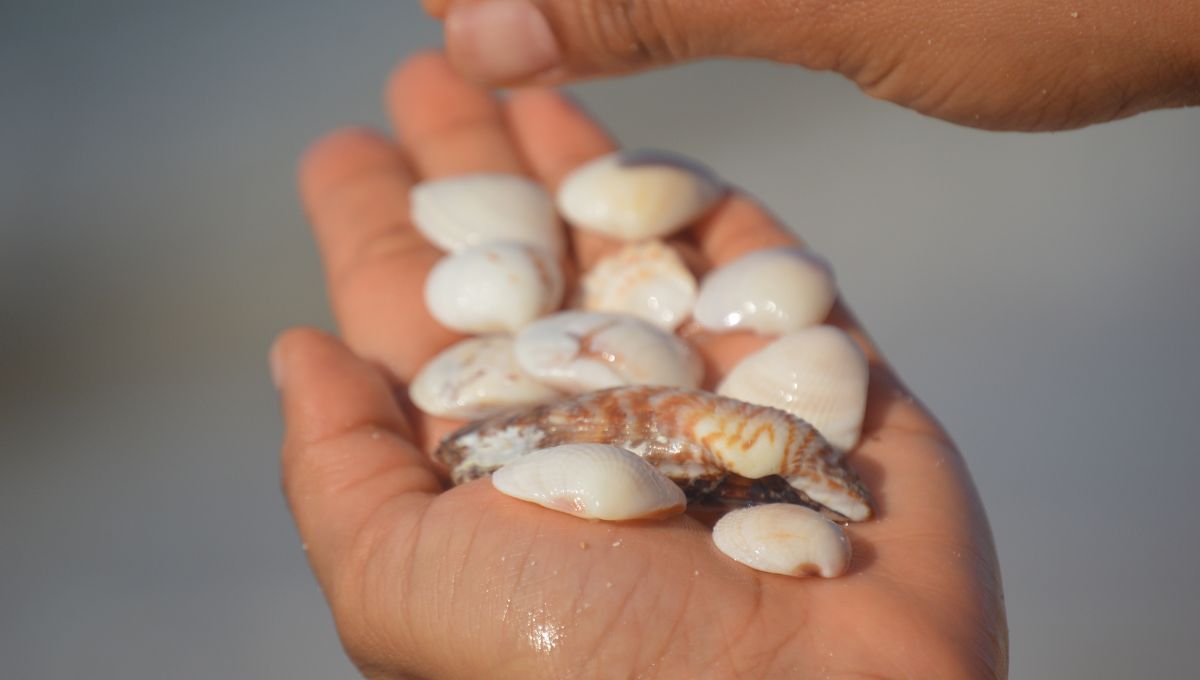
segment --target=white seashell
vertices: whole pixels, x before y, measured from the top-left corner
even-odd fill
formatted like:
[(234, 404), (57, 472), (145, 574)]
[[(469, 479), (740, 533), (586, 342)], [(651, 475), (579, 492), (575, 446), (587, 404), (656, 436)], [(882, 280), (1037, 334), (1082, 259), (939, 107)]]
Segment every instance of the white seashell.
[(626, 240), (636, 240), (664, 236), (684, 227), (710, 209), (725, 192), (724, 185), (711, 171), (694, 161), (672, 153), (653, 150), (626, 150), (598, 158), (576, 169), (561, 184), (556, 198), (559, 210), (574, 226)]
[(549, 316), (530, 325), (517, 336), (515, 348), (517, 361), (524, 370), (544, 382), (569, 393), (578, 393), (618, 386), (643, 384), (669, 386), (697, 387), (703, 378), (703, 367), (698, 357), (683, 340), (633, 316), (594, 312), (568, 311)]
[(695, 302), (697, 291), (696, 279), (675, 250), (660, 240), (628, 244), (617, 252), (601, 260), (582, 280), (584, 310), (630, 314), (646, 320), (671, 332), (688, 317)]
[(603, 444), (568, 444), (536, 451), (516, 459), (496, 471), (491, 478), (495, 488), (507, 495), (579, 517), (614, 521), (644, 518), (659, 518), (680, 513), (685, 509), (687, 501), (683, 491), (639, 456), (622, 448)]
[(558, 392), (539, 382), (521, 370), (515, 359), (512, 338), (508, 336), (487, 336), (466, 339), (448, 348), (429, 361), (416, 375), (409, 388), (410, 398), (421, 411), (435, 416), (466, 419), (483, 418), (514, 407), (531, 406), (551, 401), (562, 395)]
[(444, 258), (430, 271), (425, 286), (425, 302), (432, 316), (447, 328), (466, 333), (515, 332), (538, 317), (556, 309), (563, 295), (563, 279), (557, 263), (543, 250), (518, 243), (492, 243), (465, 249)]
[(713, 541), (722, 552), (734, 560), (759, 571), (794, 576), (819, 575), (826, 578), (836, 577), (845, 572), (851, 562), (851, 546), (841, 527), (812, 510), (798, 505), (782, 504), (768, 504), (732, 511), (723, 516), (713, 528)]
[(823, 322), (836, 300), (837, 292), (829, 266), (820, 258), (797, 247), (779, 247), (752, 252), (708, 274), (701, 283), (693, 314), (700, 325), (711, 330), (751, 330), (767, 334), (783, 333)]
[(853, 447), (859, 439), (866, 405), (869, 379), (868, 362), (861, 349), (846, 333), (833, 326), (817, 326), (796, 331), (777, 340), (763, 349), (746, 357), (727, 375), (718, 388), (718, 394), (747, 402), (784, 410), (810, 423), (833, 445), (845, 449)]
[(469, 247), (499, 241), (518, 242), (541, 247), (556, 254), (562, 251), (564, 238), (551, 197), (539, 183), (521, 176), (495, 173), (479, 173), (421, 182), (410, 191), (411, 219), (418, 230), (439, 249), (454, 252)]

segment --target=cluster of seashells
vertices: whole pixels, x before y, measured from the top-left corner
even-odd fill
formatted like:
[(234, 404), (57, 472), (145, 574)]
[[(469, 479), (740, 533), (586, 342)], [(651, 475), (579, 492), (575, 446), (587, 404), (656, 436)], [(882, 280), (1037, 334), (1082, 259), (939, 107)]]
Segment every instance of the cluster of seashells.
[[(747, 506), (724, 514), (714, 528), (714, 544), (730, 557), (756, 569), (780, 574), (837, 576), (849, 567), (850, 545), (837, 521), (861, 521), (871, 516), (870, 497), (843, 455), (860, 437), (867, 393), (867, 360), (855, 342), (837, 327), (823, 325), (838, 295), (829, 266), (819, 257), (795, 246), (753, 252), (705, 274), (701, 281), (667, 238), (707, 214), (726, 192), (724, 184), (705, 167), (672, 153), (638, 150), (613, 153), (578, 168), (561, 185), (555, 198), (530, 179), (502, 174), (465, 175), (421, 183), (412, 192), (412, 218), (417, 230), (446, 254), (427, 277), (423, 298), (432, 316), (445, 327), (469, 336), (428, 361), (409, 386), (412, 403), (429, 415), (474, 421), (445, 438), (435, 453), (458, 484), (487, 475), (502, 493), (581, 517), (614, 521), (662, 517), (683, 512), (689, 504)], [(774, 338), (765, 348), (744, 358), (711, 392), (704, 391), (704, 365), (680, 328), (711, 333), (750, 332)], [(562, 265), (567, 247), (558, 213), (575, 228), (601, 233), (623, 245), (581, 274), (578, 289), (568, 296)]]

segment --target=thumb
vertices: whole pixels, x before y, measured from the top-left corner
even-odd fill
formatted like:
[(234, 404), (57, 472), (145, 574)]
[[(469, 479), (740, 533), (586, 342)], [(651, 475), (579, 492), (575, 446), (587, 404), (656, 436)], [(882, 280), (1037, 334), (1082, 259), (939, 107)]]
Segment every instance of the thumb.
[(719, 56), (757, 57), (800, 64), (812, 68), (830, 68), (837, 63), (834, 11), (812, 0), (768, 0), (752, 3), (699, 0), (427, 0), (426, 9), (444, 20), (446, 51), (457, 69), (469, 77), (490, 85), (545, 84), (592, 76), (611, 75), (700, 58)]
[(425, 456), (410, 442), (409, 427), (380, 371), (355, 355), (342, 342), (317, 330), (300, 328), (281, 334), (270, 352), (272, 376), (280, 391), (285, 430), (282, 458), (282, 485), (317, 577), (327, 589), (334, 583), (334, 572), (345, 572), (346, 561), (361, 556), (352, 548), (369, 529), (367, 524), (381, 506), (416, 508), (442, 489), (437, 477)]

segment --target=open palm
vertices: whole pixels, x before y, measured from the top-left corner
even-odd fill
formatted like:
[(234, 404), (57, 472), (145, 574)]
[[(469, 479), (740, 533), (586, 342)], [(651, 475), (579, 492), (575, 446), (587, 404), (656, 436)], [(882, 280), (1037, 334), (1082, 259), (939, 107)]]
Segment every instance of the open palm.
[[(272, 367), (283, 394), (286, 434), (283, 453), (284, 486), (313, 568), (331, 606), (344, 646), (368, 677), (502, 678), (633, 677), (845, 677), (986, 678), (1006, 675), (1007, 645), (1000, 581), (989, 529), (962, 459), (931, 416), (914, 401), (841, 305), (831, 319), (859, 341), (872, 359), (871, 386), (863, 440), (849, 455), (875, 499), (876, 519), (847, 527), (856, 554), (849, 573), (842, 578), (801, 580), (751, 571), (716, 551), (706, 525), (686, 515), (659, 522), (599, 523), (562, 515), (503, 496), (484, 479), (446, 491), (444, 474), (427, 454), (458, 423), (424, 416), (405, 405), (403, 387), (426, 360), (459, 338), (429, 317), (420, 294), (426, 274), (440, 256), (408, 222), (408, 191), (417, 180), (483, 171), (529, 174), (552, 189), (573, 167), (614, 149), (607, 135), (563, 97), (550, 90), (519, 91), (503, 102), (456, 77), (439, 54), (425, 54), (406, 62), (391, 81), (387, 97), (400, 142), (363, 130), (338, 131), (312, 147), (301, 170), (302, 193), (317, 234), (342, 341), (307, 328), (286, 332), (272, 350)], [(676, 241), (699, 267), (714, 267), (754, 250), (796, 241), (773, 217), (745, 196), (735, 194)], [(705, 356), (710, 387), (738, 360), (767, 341), (749, 334), (698, 335), (690, 338)], [(595, 234), (572, 232), (570, 272), (584, 271), (615, 244)]]

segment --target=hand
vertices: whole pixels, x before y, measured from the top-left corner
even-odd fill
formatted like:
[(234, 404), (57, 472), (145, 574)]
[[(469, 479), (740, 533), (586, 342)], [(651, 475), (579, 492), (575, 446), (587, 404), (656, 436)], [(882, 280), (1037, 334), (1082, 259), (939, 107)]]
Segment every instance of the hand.
[[(689, 517), (621, 524), (584, 521), (503, 496), (486, 479), (448, 490), (426, 453), (457, 423), (433, 419), (401, 406), (397, 396), (424, 361), (457, 338), (431, 319), (422, 303), (422, 280), (440, 255), (408, 224), (408, 192), (415, 180), (477, 171), (524, 172), (553, 188), (572, 167), (614, 148), (608, 137), (572, 104), (551, 90), (519, 91), (503, 103), (457, 77), (438, 54), (413, 58), (393, 77), (388, 96), (401, 144), (360, 129), (337, 132), (315, 145), (302, 164), (302, 191), (319, 243), (342, 341), (313, 330), (295, 329), (280, 337), (270, 356), (286, 419), (283, 483), (310, 560), (350, 657), (368, 677), (505, 678), (630, 677), (861, 677), (994, 678), (1007, 674), (1006, 629), (998, 568), (986, 519), (961, 456), (931, 416), (913, 400), (844, 308), (832, 320), (860, 341), (872, 360), (871, 391), (863, 441), (849, 456), (876, 499), (877, 519), (847, 527), (856, 554), (850, 572), (842, 578), (801, 580), (755, 572), (726, 558), (712, 545), (709, 528)], [(794, 242), (794, 237), (745, 195), (734, 195), (684, 238), (714, 267), (752, 250)], [(699, 336), (712, 381), (766, 340), (748, 334)], [(572, 232), (574, 268), (581, 272), (612, 244), (595, 234)]]
[(1149, 109), (1200, 104), (1200, 14), (1189, 0), (1135, 0), (1063, 3), (996, 0), (877, 0), (870, 2), (798, 0), (424, 0), (428, 12), (444, 20), (448, 53), (461, 72), (488, 84), (549, 84), (580, 78), (610, 75), (703, 58), (723, 56), (764, 59), (842, 73), (872, 96), (960, 124), (993, 129), (1048, 130), (1071, 128), (1128, 116)]

